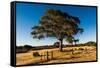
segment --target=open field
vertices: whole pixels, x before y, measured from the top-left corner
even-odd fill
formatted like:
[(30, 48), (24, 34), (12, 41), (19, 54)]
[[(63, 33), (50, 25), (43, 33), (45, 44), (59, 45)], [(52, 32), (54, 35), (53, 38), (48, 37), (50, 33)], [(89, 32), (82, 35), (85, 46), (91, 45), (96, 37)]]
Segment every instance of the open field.
[[(63, 52), (61, 52), (60, 53), (59, 48), (50, 49), (38, 50), (31, 50), (26, 53), (17, 53), (16, 56), (16, 65), (23, 65), (34, 64), (32, 65), (37, 64), (45, 64), (58, 63), (73, 62), (89, 61), (95, 61), (96, 59), (96, 47), (94, 46), (82, 46), (78, 47), (67, 47), (63, 48)], [(39, 53), (39, 56), (33, 56), (33, 52), (34, 53), (37, 52)], [(73, 51), (73, 55), (72, 53)]]

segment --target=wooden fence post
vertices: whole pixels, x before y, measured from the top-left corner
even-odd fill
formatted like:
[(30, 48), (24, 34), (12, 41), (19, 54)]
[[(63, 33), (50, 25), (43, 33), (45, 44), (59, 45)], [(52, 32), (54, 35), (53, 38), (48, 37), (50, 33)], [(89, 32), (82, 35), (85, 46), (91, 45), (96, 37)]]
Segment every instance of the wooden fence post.
[(47, 56), (46, 54), (47, 62), (49, 60), (48, 55), (48, 50), (47, 52)]
[(41, 61), (42, 59), (42, 53), (41, 55)]
[(53, 51), (51, 51), (51, 59), (53, 59)]

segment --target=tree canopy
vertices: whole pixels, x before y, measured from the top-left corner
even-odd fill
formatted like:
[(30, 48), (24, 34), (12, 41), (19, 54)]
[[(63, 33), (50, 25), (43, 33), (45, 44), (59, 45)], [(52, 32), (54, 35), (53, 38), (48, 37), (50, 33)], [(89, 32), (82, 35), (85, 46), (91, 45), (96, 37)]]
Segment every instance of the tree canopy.
[(39, 24), (33, 27), (32, 30), (31, 34), (32, 34), (34, 39), (35, 38), (41, 39), (47, 37), (55, 37), (61, 42), (60, 49), (61, 50), (62, 50), (62, 46), (63, 40), (64, 38), (72, 36), (77, 34), (78, 33), (82, 33), (83, 31), (83, 29), (79, 27), (80, 21), (78, 17), (77, 16), (73, 16), (65, 12), (63, 12), (59, 10), (58, 10), (51, 9), (47, 10), (41, 18), (40, 17)]

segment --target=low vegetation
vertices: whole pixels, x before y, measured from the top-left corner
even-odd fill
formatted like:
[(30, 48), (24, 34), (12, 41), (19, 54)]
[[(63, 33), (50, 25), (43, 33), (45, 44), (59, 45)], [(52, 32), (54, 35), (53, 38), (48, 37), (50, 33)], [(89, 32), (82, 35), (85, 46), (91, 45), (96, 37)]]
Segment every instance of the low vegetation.
[[(30, 65), (39, 64), (44, 64), (59, 63), (76, 62), (91, 61), (96, 61), (96, 46), (88, 46), (84, 45), (86, 46), (79, 46), (69, 47), (65, 47), (63, 48), (63, 52), (59, 51), (59, 48), (44, 49), (36, 50), (32, 50), (32, 49), (24, 53), (17, 53), (16, 56), (16, 63), (18, 66), (23, 65), (27, 65), (32, 64)], [(73, 55), (72, 53), (73, 51)]]
[[(34, 47), (30, 45), (18, 46), (16, 48), (16, 53), (25, 53), (31, 50), (37, 50), (50, 49), (58, 48), (59, 46), (59, 42), (55, 42), (54, 45), (50, 45), (46, 46), (48, 45), (42, 46), (38, 46)], [(63, 48), (68, 47), (74, 47), (87, 46), (96, 46), (96, 43), (92, 41), (88, 42), (84, 44), (71, 45), (63, 45)], [(80, 48), (81, 50), (83, 49), (81, 48)]]

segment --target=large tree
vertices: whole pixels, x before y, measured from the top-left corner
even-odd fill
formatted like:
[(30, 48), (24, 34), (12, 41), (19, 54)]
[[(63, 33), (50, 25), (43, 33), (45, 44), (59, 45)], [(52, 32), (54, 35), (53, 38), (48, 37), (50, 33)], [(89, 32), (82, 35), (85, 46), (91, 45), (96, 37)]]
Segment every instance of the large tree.
[(34, 39), (35, 38), (41, 39), (47, 37), (54, 37), (58, 39), (60, 43), (59, 47), (60, 51), (62, 51), (63, 45), (63, 39), (69, 36), (75, 35), (79, 32), (82, 32), (83, 30), (83, 29), (79, 27), (80, 21), (78, 17), (74, 16), (71, 15), (65, 12), (63, 12), (59, 10), (50, 9), (46, 11), (44, 15), (44, 16), (41, 17), (39, 21), (39, 24), (38, 25), (33, 27), (32, 30), (31, 34), (32, 34)]

